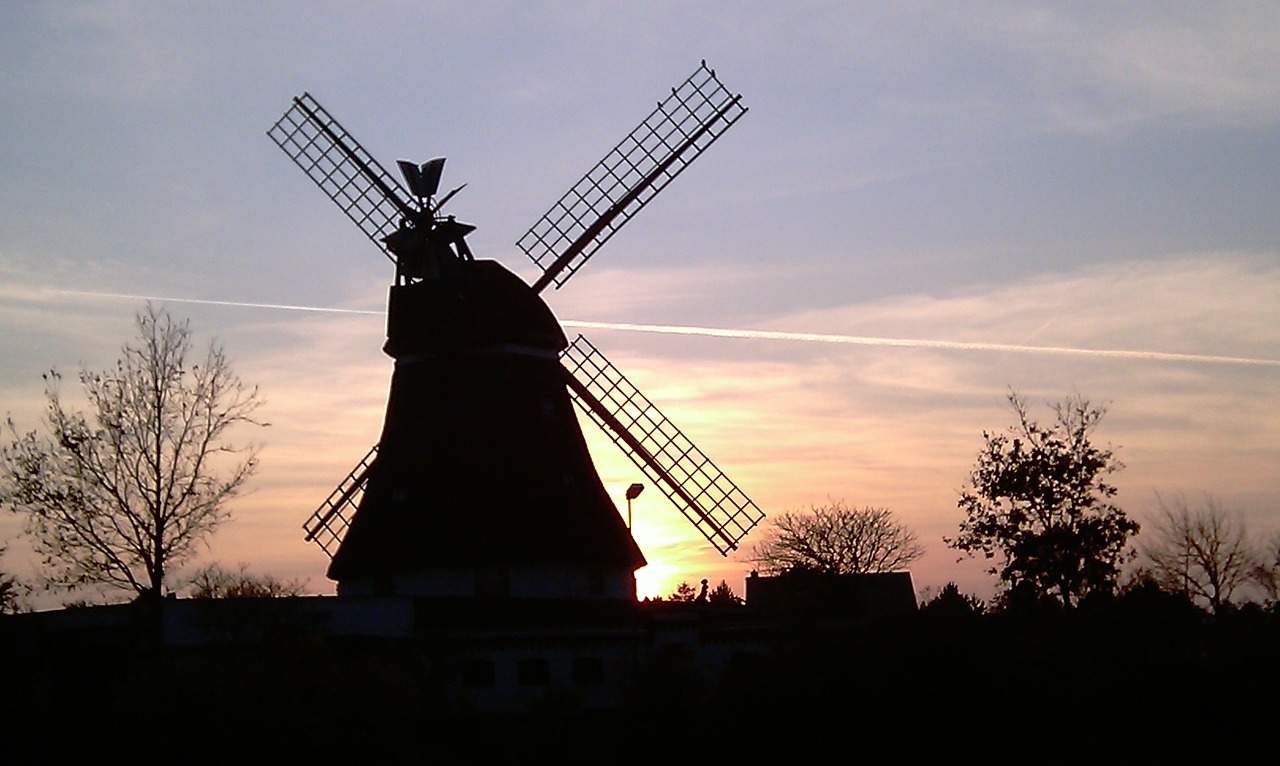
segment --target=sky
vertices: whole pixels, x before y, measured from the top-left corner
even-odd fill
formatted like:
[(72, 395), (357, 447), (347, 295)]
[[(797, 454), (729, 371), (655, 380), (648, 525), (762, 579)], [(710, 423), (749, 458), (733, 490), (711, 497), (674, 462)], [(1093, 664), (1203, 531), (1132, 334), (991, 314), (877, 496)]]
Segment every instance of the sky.
[[(1280, 38), (1280, 5), (1265, 3), (915, 2), (366, 2), (69, 2), (0, 4), (0, 403), (22, 430), (37, 426), (43, 402), (42, 371), (110, 367), (148, 297), (191, 324), (198, 344), (218, 341), (243, 379), (260, 387), (269, 426), (236, 435), (261, 444), (261, 468), (199, 560), (305, 582), (310, 593), (333, 593), (324, 552), (303, 539), (302, 525), (380, 433), (392, 361), (381, 352), (390, 263), (265, 135), (295, 95), (310, 91), (382, 164), (446, 156), (443, 189), (465, 183), (449, 211), (477, 227), (469, 246), (532, 282), (538, 272), (513, 244), (550, 205), (705, 59), (750, 111), (559, 290), (542, 294), (569, 334), (584, 333), (770, 516), (832, 501), (887, 508), (927, 546), (911, 577), (923, 595), (951, 583), (989, 599), (996, 580), (943, 542), (963, 520), (956, 504), (984, 438), (1013, 424), (1008, 392), (1023, 394), (1037, 419), (1050, 419), (1049, 403), (1077, 394), (1108, 410), (1093, 438), (1116, 449), (1118, 504), (1142, 523), (1171, 498), (1215, 499), (1260, 538), (1280, 531)], [(742, 592), (758, 530), (724, 558), (653, 488), (632, 503), (634, 533), (650, 564), (637, 573), (639, 595), (664, 595), (704, 577)], [(584, 419), (597, 468), (624, 515), (626, 486), (645, 477)], [(23, 575), (34, 565), (18, 537), (20, 520), (0, 515), (1, 568)]]

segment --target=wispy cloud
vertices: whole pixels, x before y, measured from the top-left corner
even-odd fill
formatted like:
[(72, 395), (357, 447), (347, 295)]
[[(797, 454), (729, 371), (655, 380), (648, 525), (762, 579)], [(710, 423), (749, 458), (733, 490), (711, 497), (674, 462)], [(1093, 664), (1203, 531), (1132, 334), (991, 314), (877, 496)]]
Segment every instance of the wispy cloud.
[(1280, 8), (1252, 5), (1247, 9), (1215, 8), (1199, 3), (1144, 3), (1104, 6), (1082, 15), (1060, 6), (995, 2), (960, 8), (948, 3), (935, 3), (935, 23), (1006, 51), (1011, 65), (1019, 68), (1017, 91), (1037, 100), (1050, 127), (1085, 131), (1132, 126), (1172, 117), (1212, 122), (1254, 123), (1275, 120), (1280, 99), (1280, 83), (1275, 76), (1280, 59), (1271, 30), (1280, 23)]

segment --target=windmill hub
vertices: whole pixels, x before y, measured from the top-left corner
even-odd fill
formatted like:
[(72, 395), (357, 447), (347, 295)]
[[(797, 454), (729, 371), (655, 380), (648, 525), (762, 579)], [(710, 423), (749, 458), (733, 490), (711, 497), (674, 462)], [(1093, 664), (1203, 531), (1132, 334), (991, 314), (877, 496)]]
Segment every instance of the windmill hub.
[(399, 275), (406, 280), (437, 278), (451, 269), (460, 261), (472, 261), (472, 256), (465, 242), (465, 236), (475, 230), (474, 226), (458, 222), (453, 216), (441, 219), (434, 218), (428, 209), (404, 220), (398, 230), (383, 239), (387, 249), (395, 256)]

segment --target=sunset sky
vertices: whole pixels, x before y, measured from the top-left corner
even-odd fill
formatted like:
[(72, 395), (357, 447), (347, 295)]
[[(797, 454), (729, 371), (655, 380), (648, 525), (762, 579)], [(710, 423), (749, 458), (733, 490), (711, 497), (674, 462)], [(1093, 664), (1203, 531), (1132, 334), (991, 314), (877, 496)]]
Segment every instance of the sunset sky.
[[(265, 135), (293, 97), (308, 90), (384, 164), (446, 156), (443, 188), (466, 184), (448, 210), (477, 228), (469, 245), (531, 281), (538, 273), (513, 243), (572, 184), (705, 59), (751, 111), (560, 290), (543, 294), (571, 336), (582, 331), (770, 515), (835, 500), (889, 508), (928, 548), (911, 572), (918, 592), (956, 582), (966, 592), (989, 598), (995, 580), (942, 544), (962, 520), (955, 505), (986, 431), (1011, 424), (1006, 392), (1016, 389), (1047, 419), (1047, 403), (1077, 393), (1110, 408), (1095, 437), (1117, 448), (1119, 504), (1142, 523), (1166, 497), (1215, 498), (1260, 537), (1280, 532), (1280, 8), (1276, 3), (1143, 2), (1115, 4), (920, 1), (887, 3), (163, 2), (4, 3), (0, 8), (0, 383), (3, 408), (24, 429), (38, 424), (44, 370), (109, 367), (148, 296), (191, 322), (199, 344), (216, 337), (244, 379), (261, 386), (269, 428), (239, 435), (263, 443), (261, 470), (202, 560), (308, 582), (311, 592), (331, 593), (324, 552), (303, 540), (301, 524), (378, 438), (392, 364), (381, 351), (390, 263)], [(637, 574), (641, 595), (669, 594), (681, 580), (726, 580), (738, 594), (751, 564), (742, 556), (721, 557), (653, 487), (634, 501), (635, 536), (651, 564)], [(645, 477), (584, 419), (603, 480), (625, 515), (625, 487)], [(0, 570), (30, 573), (15, 516), (2, 515), (0, 537), (11, 544)]]

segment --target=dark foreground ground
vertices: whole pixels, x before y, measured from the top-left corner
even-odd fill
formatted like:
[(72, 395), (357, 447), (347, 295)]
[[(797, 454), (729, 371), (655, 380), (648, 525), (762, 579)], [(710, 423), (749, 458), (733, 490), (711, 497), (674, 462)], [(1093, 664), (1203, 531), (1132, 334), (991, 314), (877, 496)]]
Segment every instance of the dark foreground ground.
[(19, 641), (0, 628), (4, 672), (0, 692), (0, 728), (12, 753), (35, 747), (42, 760), (80, 755), (148, 763), (189, 763), (267, 760), (374, 763), (849, 763), (861, 760), (1051, 763), (1272, 762), (1280, 723), (1280, 616), (1273, 610), (1250, 609), (1216, 617), (1155, 598), (1150, 601), (1061, 614), (991, 615), (922, 613), (878, 623), (787, 618), (769, 655), (709, 679), (678, 657), (655, 660), (616, 710), (586, 712), (566, 698), (519, 716), (471, 714), (440, 691), (431, 659), (398, 641), (338, 642), (286, 637), (246, 648), (155, 649), (115, 642)]

